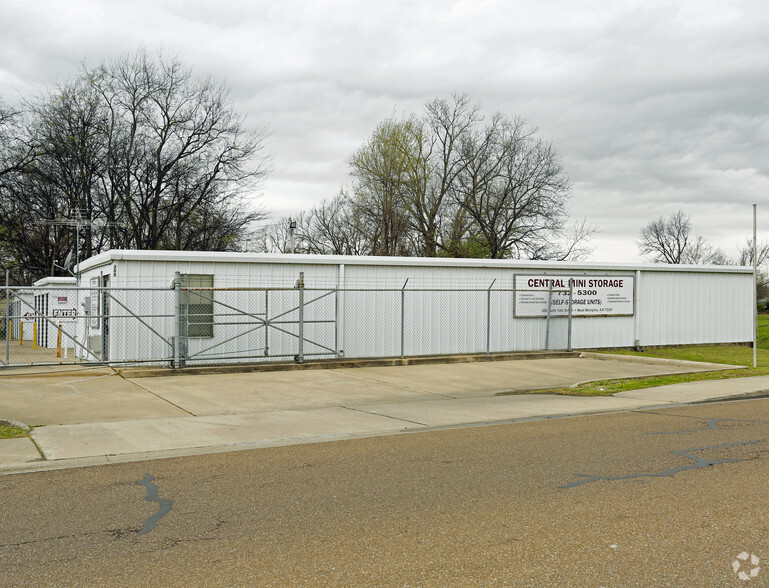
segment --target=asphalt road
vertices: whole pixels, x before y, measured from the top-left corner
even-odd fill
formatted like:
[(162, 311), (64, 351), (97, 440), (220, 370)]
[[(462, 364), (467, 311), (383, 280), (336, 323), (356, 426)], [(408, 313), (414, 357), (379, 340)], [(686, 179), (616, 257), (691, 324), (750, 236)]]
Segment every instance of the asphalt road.
[(769, 586), (769, 403), (766, 399), (432, 432), (0, 477), (0, 581), (3, 585), (256, 586)]

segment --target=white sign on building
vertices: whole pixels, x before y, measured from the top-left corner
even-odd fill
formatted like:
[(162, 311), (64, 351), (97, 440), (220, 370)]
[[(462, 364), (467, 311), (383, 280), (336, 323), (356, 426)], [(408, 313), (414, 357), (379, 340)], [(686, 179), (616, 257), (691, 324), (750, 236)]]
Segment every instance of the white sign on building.
[(569, 313), (569, 300), (571, 295), (572, 316), (632, 316), (634, 312), (634, 276), (585, 276), (523, 275), (517, 274), (514, 278), (515, 295), (514, 300), (514, 317), (546, 317), (548, 313), (548, 300), (551, 299), (550, 316), (563, 316)]

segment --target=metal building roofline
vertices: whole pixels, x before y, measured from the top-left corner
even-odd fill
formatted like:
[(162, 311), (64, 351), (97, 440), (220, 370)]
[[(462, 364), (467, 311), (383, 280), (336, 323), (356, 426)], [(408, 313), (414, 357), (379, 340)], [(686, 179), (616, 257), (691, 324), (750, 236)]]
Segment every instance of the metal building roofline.
[(341, 265), (460, 267), (494, 268), (560, 271), (638, 271), (717, 273), (732, 273), (745, 274), (752, 273), (752, 267), (738, 266), (609, 263), (605, 262), (569, 262), (551, 261), (471, 259), (407, 257), (359, 256), (284, 254), (149, 250), (110, 250), (84, 260), (76, 267), (76, 271), (80, 272), (116, 261), (160, 261), (228, 263), (264, 263), (310, 265)]
[(75, 285), (78, 280), (74, 277), (61, 277), (57, 276), (51, 277), (49, 276), (36, 281), (32, 285), (36, 287), (44, 286), (67, 285)]

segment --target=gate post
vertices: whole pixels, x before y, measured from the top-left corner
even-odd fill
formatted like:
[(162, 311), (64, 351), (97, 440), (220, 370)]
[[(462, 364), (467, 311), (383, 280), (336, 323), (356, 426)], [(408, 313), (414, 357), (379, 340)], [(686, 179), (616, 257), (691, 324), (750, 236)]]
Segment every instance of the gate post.
[(571, 320), (572, 316), (571, 311), (571, 304), (574, 297), (574, 283), (570, 277), (569, 280), (569, 321), (568, 332), (566, 338), (566, 351), (571, 351)]
[(11, 335), (10, 328), (10, 300), (9, 277), (9, 270), (6, 268), (5, 277), (5, 301), (6, 305), (5, 312), (5, 360), (6, 358), (5, 364), (10, 365), (10, 339)]
[(180, 365), (181, 326), (181, 283), (180, 272), (176, 271), (174, 275), (173, 285), (174, 293), (174, 332), (173, 359), (173, 367), (176, 368), (182, 367)]
[(552, 296), (552, 291), (553, 287), (552, 284), (552, 280), (549, 280), (550, 285), (548, 295), (548, 302), (546, 320), (546, 327), (545, 346), (545, 350), (549, 350), (549, 342), (550, 330), (551, 318)]

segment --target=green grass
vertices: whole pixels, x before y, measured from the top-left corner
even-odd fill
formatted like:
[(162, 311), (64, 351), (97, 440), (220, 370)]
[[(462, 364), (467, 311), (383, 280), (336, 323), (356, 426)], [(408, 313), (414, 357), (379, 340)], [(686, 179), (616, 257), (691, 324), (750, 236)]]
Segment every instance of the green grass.
[(673, 347), (653, 348), (640, 352), (629, 350), (597, 350), (603, 353), (682, 360), (745, 366), (750, 369), (727, 370), (689, 374), (657, 376), (640, 378), (602, 380), (574, 387), (532, 391), (532, 393), (550, 393), (581, 396), (599, 396), (610, 395), (618, 392), (686, 382), (769, 375), (769, 315), (759, 315), (758, 322), (757, 368), (753, 368), (753, 349), (749, 347), (730, 345)]
[(533, 391), (529, 393), (546, 393), (579, 396), (605, 396), (624, 391), (695, 381), (715, 380), (764, 375), (769, 375), (769, 368), (753, 370), (732, 370), (686, 374), (655, 376), (640, 378), (602, 380), (579, 385), (572, 388), (562, 388)]
[(769, 314), (758, 314), (757, 329), (757, 350), (765, 349), (769, 350)]
[[(626, 350), (597, 350), (603, 353), (673, 359), (744, 366), (753, 368), (753, 349), (749, 347), (724, 345), (718, 346), (698, 346), (651, 348), (641, 352)], [(769, 349), (757, 348), (757, 369), (769, 369)]]
[(0, 439), (8, 439), (22, 437), (27, 436), (27, 432), (22, 428), (4, 424), (0, 424)]

